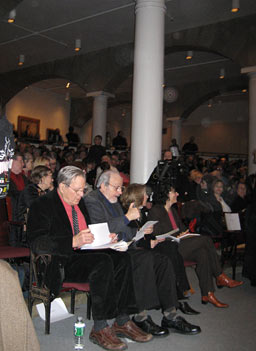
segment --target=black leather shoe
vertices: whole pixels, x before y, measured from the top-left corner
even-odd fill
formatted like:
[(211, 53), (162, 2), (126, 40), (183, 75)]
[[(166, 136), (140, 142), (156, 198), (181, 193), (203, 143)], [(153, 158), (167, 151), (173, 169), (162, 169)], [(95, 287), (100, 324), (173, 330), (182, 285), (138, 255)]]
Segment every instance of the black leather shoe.
[(178, 316), (173, 320), (169, 320), (165, 317), (163, 317), (162, 322), (161, 324), (163, 328), (167, 328), (174, 329), (174, 331), (175, 331), (182, 334), (193, 335), (197, 334), (201, 332), (201, 328), (198, 326), (193, 325), (187, 322), (183, 317), (179, 316)]
[(190, 315), (196, 315), (201, 313), (197, 311), (196, 311), (190, 307), (190, 305), (186, 302), (181, 302), (180, 300), (178, 308), (179, 309), (185, 314)]
[(154, 323), (151, 317), (149, 316), (148, 315), (147, 319), (140, 322), (136, 321), (133, 316), (132, 320), (137, 326), (145, 332), (151, 334), (155, 337), (163, 337), (169, 335), (169, 332), (167, 328), (161, 327)]

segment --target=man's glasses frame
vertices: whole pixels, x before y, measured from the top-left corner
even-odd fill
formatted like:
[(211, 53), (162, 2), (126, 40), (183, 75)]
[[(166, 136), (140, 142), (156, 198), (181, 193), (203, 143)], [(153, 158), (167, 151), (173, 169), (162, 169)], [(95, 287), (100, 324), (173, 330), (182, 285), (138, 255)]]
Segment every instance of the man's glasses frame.
[(107, 184), (111, 186), (117, 191), (123, 192), (124, 188), (124, 186), (116, 186), (110, 183)]
[(70, 185), (65, 184), (67, 188), (68, 187), (69, 188), (77, 194), (81, 193), (83, 196), (86, 192), (86, 186), (85, 188), (81, 190), (82, 189), (77, 190), (73, 189)]

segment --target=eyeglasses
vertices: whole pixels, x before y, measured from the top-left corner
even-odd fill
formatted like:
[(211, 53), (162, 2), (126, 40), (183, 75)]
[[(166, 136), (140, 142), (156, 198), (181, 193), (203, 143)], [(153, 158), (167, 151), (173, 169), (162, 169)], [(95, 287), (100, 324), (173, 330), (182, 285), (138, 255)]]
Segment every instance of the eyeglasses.
[(80, 194), (78, 193), (82, 194), (82, 197), (86, 192), (86, 188), (82, 189), (78, 189), (78, 190), (73, 189), (70, 185), (65, 185), (68, 187), (77, 194)]
[(124, 187), (122, 186), (116, 186), (109, 183), (107, 184), (111, 186), (117, 191), (118, 191), (122, 192), (124, 189)]

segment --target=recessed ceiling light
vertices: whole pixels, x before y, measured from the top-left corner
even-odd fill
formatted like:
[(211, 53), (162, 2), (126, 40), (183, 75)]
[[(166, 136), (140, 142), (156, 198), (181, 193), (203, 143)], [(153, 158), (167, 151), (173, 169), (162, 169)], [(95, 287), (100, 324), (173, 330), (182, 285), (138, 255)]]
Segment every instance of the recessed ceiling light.
[(240, 10), (240, 7), (239, 0), (232, 0), (232, 5), (231, 12), (236, 13)]
[(221, 68), (220, 71), (219, 79), (224, 79), (225, 77), (225, 69), (223, 68)]
[(77, 52), (81, 50), (81, 39), (76, 39), (75, 42), (75, 51), (77, 51)]
[(14, 9), (10, 11), (8, 19), (8, 23), (13, 23), (15, 20), (16, 14), (16, 10)]
[(18, 65), (21, 66), (24, 64), (25, 59), (25, 55), (21, 54), (20, 53), (19, 58)]
[(191, 60), (193, 56), (193, 52), (194, 51), (191, 50), (187, 51), (186, 59), (189, 60)]

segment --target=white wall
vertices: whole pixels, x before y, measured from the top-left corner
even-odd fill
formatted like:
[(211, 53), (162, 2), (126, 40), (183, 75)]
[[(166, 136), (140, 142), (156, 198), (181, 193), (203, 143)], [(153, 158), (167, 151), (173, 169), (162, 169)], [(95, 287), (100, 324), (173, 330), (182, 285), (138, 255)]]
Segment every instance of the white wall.
[[(204, 152), (236, 153), (247, 154), (248, 150), (248, 118), (249, 114), (248, 109), (248, 100), (238, 100), (237, 102), (215, 103), (209, 108), (207, 104), (199, 106), (188, 118), (188, 119), (182, 122), (181, 135), (181, 147), (186, 143), (191, 136), (195, 136), (199, 151)], [(172, 129), (171, 122), (164, 121), (164, 127), (167, 127), (167, 134), (163, 135), (163, 149), (167, 149), (170, 144), (172, 136)]]
[(6, 115), (8, 120), (15, 125), (16, 130), (18, 126), (18, 115), (38, 119), (40, 120), (40, 139), (42, 140), (46, 139), (46, 128), (54, 129), (59, 128), (63, 139), (66, 140), (65, 136), (68, 130), (70, 118), (70, 102), (64, 100), (64, 98), (60, 95), (30, 86), (30, 87), (24, 89), (11, 99), (6, 106)]

